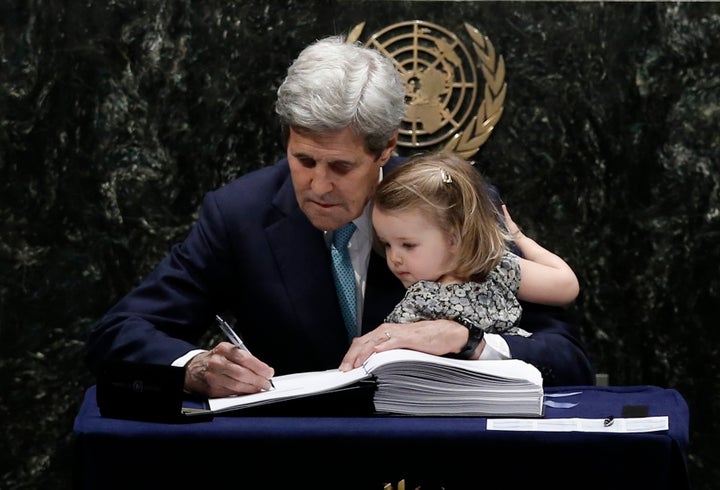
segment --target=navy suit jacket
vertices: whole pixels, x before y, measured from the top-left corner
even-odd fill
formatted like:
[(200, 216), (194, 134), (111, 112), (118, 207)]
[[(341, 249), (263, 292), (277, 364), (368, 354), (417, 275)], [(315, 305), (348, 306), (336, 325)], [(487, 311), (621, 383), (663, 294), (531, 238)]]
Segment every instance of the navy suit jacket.
[[(297, 204), (287, 161), (283, 159), (275, 164), (247, 174), (206, 195), (199, 218), (184, 241), (174, 246), (169, 254), (145, 280), (110, 310), (89, 333), (85, 358), (93, 372), (104, 359), (121, 359), (138, 362), (168, 364), (197, 346), (214, 322), (214, 313), (227, 311), (236, 318), (238, 331), (255, 356), (272, 366), (277, 374), (337, 368), (349, 346), (331, 272), (330, 255), (322, 232), (312, 225)], [(513, 357), (526, 360), (536, 365), (544, 375), (546, 385), (593, 384), (594, 378), (590, 364), (571, 324), (561, 317), (563, 310), (524, 304), (521, 327), (535, 334), (529, 338), (506, 336)], [(387, 268), (385, 259), (373, 252), (370, 258), (363, 315), (363, 331), (375, 329), (403, 296), (406, 290)], [(401, 158), (392, 158), (385, 168), (386, 172), (401, 163)]]

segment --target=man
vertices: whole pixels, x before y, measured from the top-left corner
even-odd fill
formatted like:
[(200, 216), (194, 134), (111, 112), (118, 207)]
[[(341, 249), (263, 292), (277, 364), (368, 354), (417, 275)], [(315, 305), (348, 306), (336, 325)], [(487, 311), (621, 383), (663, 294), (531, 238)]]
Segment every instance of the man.
[[(369, 200), (384, 170), (403, 163), (392, 155), (405, 109), (405, 87), (393, 65), (377, 51), (333, 37), (315, 42), (298, 56), (278, 92), (276, 109), (283, 126), (288, 156), (274, 165), (246, 174), (206, 196), (199, 219), (183, 242), (175, 246), (157, 268), (102, 318), (88, 338), (86, 361), (93, 371), (106, 359), (185, 366), (185, 388), (191, 392), (212, 397), (255, 392), (270, 388), (269, 379), (276, 374), (337, 368), (346, 370), (358, 365), (375, 350), (409, 348), (440, 355), (471, 351), (471, 358), (520, 358), (537, 365), (545, 376), (546, 384), (592, 384), (592, 369), (569, 324), (527, 304), (520, 326), (533, 333), (528, 339), (489, 335), (474, 345), (467, 327), (450, 320), (425, 321), (407, 325), (382, 325), (383, 318), (404, 295), (404, 286), (390, 273), (383, 258), (372, 252)], [(348, 245), (355, 273), (356, 313), (350, 327), (357, 336), (349, 343), (333, 278), (329, 247), (335, 231), (352, 221), (357, 227)], [(206, 351), (196, 345), (219, 314), (231, 314), (251, 354), (224, 341)]]

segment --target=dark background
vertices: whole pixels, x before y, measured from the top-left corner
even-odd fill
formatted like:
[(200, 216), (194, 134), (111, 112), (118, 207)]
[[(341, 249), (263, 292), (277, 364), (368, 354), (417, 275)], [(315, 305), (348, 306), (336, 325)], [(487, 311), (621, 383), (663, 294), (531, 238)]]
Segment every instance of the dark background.
[(203, 193), (245, 172), (270, 163), (283, 154), (273, 110), (274, 95), (288, 65), (305, 45), (328, 34), (346, 34), (354, 25), (367, 21), (362, 38), (392, 23), (416, 19), (437, 23), (467, 40), (463, 21), (487, 35), (506, 64), (507, 97), (502, 118), (476, 157), (487, 178), (499, 187), (516, 221), (532, 236), (568, 260), (580, 277), (582, 292), (573, 308), (596, 368), (617, 385), (651, 384), (678, 389), (690, 405), (691, 429), (689, 471), (695, 489), (715, 489), (720, 481), (718, 454), (720, 392), (718, 347), (720, 226), (720, 4), (712, 2), (487, 2), (183, 0), (143, 1), (4, 0), (0, 6), (0, 415), (4, 433), (0, 441), (0, 488), (69, 488), (72, 479), (72, 421), (86, 388), (94, 382), (82, 363), (81, 352), (86, 332), (102, 313), (144, 276), (194, 222)]

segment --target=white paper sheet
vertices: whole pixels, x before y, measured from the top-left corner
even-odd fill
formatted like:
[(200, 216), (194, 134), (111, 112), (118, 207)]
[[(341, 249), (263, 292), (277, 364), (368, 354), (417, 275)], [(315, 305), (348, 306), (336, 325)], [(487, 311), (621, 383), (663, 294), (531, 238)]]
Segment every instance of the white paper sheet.
[(657, 416), (653, 417), (613, 418), (611, 425), (606, 425), (606, 419), (572, 418), (556, 418), (536, 419), (514, 418), (491, 418), (487, 420), (487, 430), (516, 431), (565, 432), (595, 432), (618, 433), (632, 433), (665, 431), (669, 429), (669, 416)]

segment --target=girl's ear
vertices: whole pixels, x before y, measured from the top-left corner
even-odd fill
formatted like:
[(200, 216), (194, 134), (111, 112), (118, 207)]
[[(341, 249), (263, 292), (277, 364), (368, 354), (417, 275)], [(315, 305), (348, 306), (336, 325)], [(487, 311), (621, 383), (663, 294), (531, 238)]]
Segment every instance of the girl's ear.
[(454, 236), (452, 234), (448, 236), (448, 247), (450, 252), (454, 254), (457, 254), (459, 250), (459, 241), (458, 237)]

